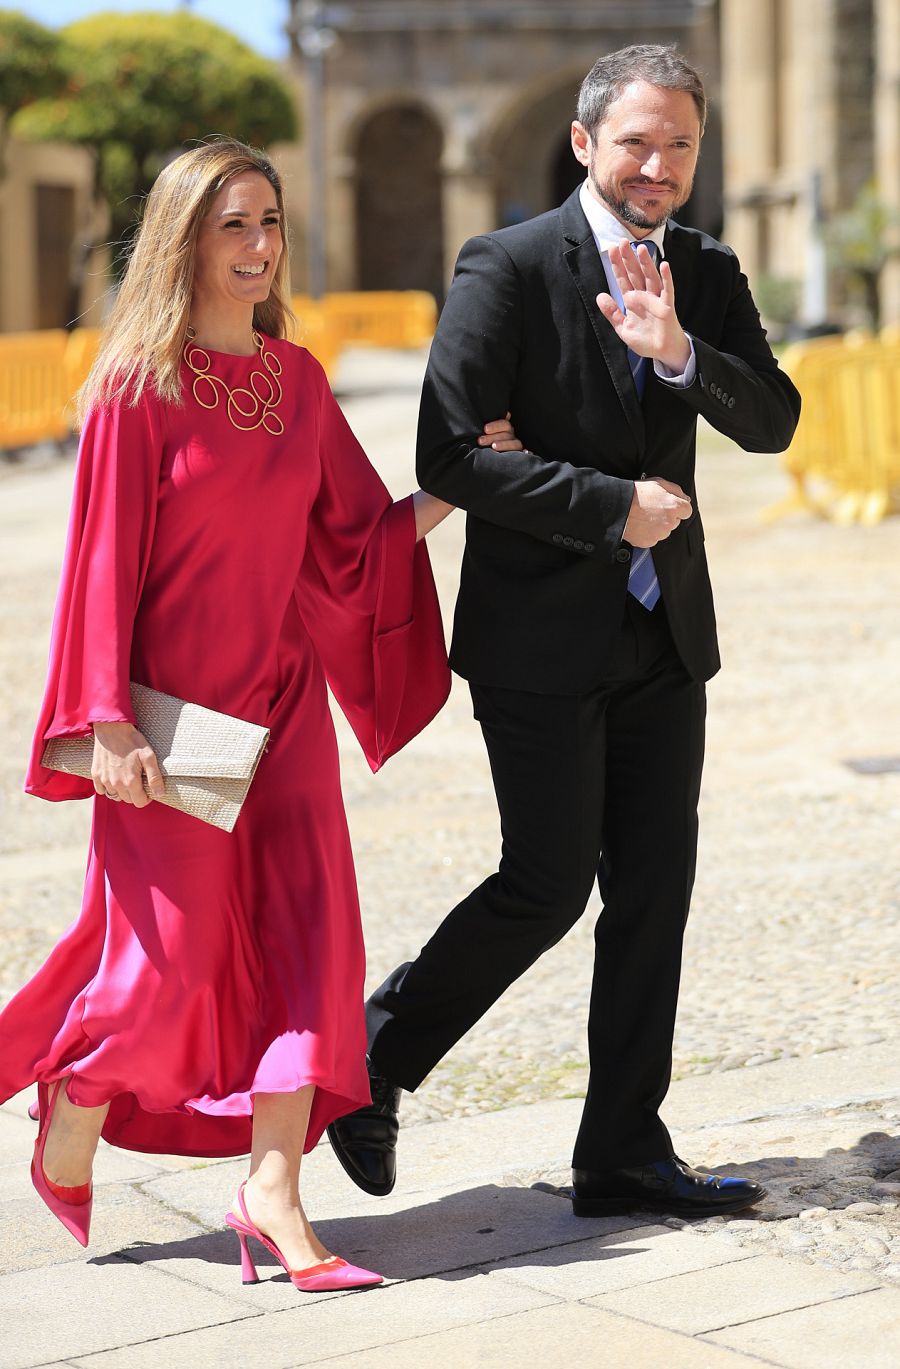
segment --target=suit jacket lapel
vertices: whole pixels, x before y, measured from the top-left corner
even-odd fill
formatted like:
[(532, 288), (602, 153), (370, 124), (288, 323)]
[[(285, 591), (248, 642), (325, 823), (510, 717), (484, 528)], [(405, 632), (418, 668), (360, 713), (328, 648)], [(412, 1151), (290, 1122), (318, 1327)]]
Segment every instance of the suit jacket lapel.
[(596, 303), (597, 293), (608, 292), (608, 284), (595, 240), (580, 205), (577, 189), (560, 208), (559, 212), (564, 241), (563, 252), (565, 260), (586, 311), (590, 327), (600, 347), (617, 394), (639, 447), (643, 451), (645, 440), (644, 418), (631, 371), (626, 347), (600, 312)]

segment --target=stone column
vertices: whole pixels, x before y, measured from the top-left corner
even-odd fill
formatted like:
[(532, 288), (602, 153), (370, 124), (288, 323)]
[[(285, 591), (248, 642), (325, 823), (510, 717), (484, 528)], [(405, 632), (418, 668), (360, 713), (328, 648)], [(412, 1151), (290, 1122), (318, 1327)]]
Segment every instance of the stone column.
[(840, 111), (836, 108), (833, 73), (834, 49), (832, 0), (790, 0), (790, 8), (783, 31), (784, 67), (782, 74), (782, 140), (786, 167), (796, 198), (785, 246), (790, 258), (790, 273), (802, 281), (800, 319), (806, 326), (822, 323), (830, 315), (829, 279), (822, 231), (827, 212), (836, 202), (837, 188), (834, 182), (834, 151), (840, 125)]
[[(875, 141), (876, 176), (881, 197), (900, 213), (900, 7), (895, 0), (877, 0), (876, 14)], [(886, 325), (900, 325), (900, 259), (894, 258), (883, 271), (881, 288), (882, 322)]]
[(725, 240), (735, 248), (746, 271), (752, 276), (770, 268), (770, 263), (762, 258), (763, 252), (759, 218), (768, 212), (764, 204), (775, 170), (773, 159), (776, 104), (774, 88), (772, 14), (769, 4), (746, 4), (744, 0), (723, 0), (721, 14), (722, 56), (723, 152), (726, 211)]
[(445, 113), (446, 138), (441, 165), (443, 181), (444, 280), (449, 287), (459, 249), (468, 238), (493, 229), (495, 212), (493, 177), (475, 150), (480, 116), (466, 103), (460, 108), (450, 108)]

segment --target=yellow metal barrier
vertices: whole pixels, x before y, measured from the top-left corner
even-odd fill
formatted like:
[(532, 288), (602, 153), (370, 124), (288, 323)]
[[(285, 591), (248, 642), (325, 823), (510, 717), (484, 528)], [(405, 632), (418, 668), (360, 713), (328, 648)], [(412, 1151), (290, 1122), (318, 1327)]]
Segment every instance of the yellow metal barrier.
[(63, 439), (69, 434), (70, 426), (64, 413), (68, 397), (64, 364), (68, 335), (62, 329), (0, 336), (0, 448), (15, 448), (43, 441)]
[(790, 494), (764, 514), (766, 522), (803, 508), (840, 523), (874, 524), (895, 507), (900, 485), (900, 343), (858, 334), (844, 340), (824, 339), (795, 345), (785, 355), (783, 364), (802, 394), (803, 408), (794, 441), (782, 459), (794, 486)]
[(78, 328), (69, 335), (65, 358), (67, 395), (73, 397), (86, 379), (98, 352), (103, 331), (98, 328)]
[(317, 300), (305, 295), (293, 296), (292, 306), (311, 341), (301, 339), (329, 370), (329, 364), (317, 350), (320, 345), (331, 361), (335, 361), (340, 348), (363, 345), (380, 347), (410, 348), (428, 345), (434, 333), (437, 316), (436, 302), (430, 294), (420, 291), (336, 292)]
[(322, 302), (326, 316), (335, 327), (343, 345), (355, 344), (402, 348), (423, 346), (430, 342), (435, 330), (437, 315), (435, 299), (429, 294), (421, 291), (373, 292), (341, 293), (326, 296)]
[(329, 378), (333, 375), (340, 351), (340, 342), (335, 330), (325, 315), (321, 302), (306, 296), (296, 296), (291, 300), (292, 307), (298, 321), (298, 331), (295, 339), (297, 343), (307, 348), (320, 362)]

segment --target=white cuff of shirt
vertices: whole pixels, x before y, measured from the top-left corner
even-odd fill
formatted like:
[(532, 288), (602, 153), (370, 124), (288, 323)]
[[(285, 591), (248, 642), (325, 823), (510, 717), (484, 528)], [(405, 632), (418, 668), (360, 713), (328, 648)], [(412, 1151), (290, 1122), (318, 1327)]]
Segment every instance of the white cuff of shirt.
[(672, 386), (686, 388), (693, 383), (696, 373), (696, 362), (693, 341), (690, 335), (686, 334), (691, 350), (690, 358), (683, 372), (679, 374), (667, 367), (657, 360), (654, 360), (654, 371), (657, 377)]

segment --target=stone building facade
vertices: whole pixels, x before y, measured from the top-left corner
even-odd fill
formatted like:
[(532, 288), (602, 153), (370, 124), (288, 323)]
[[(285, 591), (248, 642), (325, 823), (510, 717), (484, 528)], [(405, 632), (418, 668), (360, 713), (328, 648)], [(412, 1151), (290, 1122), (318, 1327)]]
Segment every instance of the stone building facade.
[[(694, 195), (679, 217), (715, 233), (722, 225), (720, 125), (718, 120), (719, 54), (716, 0), (428, 0), (358, 0), (357, 4), (293, 0), (291, 21), (292, 63), (308, 109), (303, 147), (281, 151), (295, 236), (296, 287), (309, 287), (310, 234), (323, 230), (324, 284), (328, 289), (423, 288), (443, 296), (459, 247), (468, 236), (532, 216), (560, 203), (583, 175), (570, 150), (569, 133), (579, 83), (598, 55), (632, 42), (675, 42), (701, 70), (714, 104)], [(318, 153), (322, 170), (317, 190), (315, 168)]]
[[(825, 258), (821, 228), (852, 205), (861, 188), (873, 183), (882, 202), (900, 213), (900, 0), (721, 0), (723, 122), (726, 240), (734, 246), (752, 280), (775, 278), (798, 283), (801, 321), (814, 325), (827, 316), (843, 324), (864, 322), (861, 303), (844, 274)], [(882, 274), (880, 288), (882, 323), (900, 324), (900, 262), (894, 261)]]

